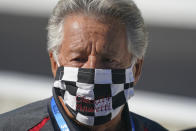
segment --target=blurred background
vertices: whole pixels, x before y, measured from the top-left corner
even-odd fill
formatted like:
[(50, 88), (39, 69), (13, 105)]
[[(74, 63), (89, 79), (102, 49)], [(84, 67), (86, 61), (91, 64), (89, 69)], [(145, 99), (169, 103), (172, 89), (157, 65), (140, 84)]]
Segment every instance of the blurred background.
[[(170, 130), (175, 131), (196, 127), (196, 69), (196, 0), (135, 0), (143, 15), (149, 32), (149, 47), (145, 58), (142, 75), (136, 89), (135, 96), (130, 101), (130, 110), (158, 122)], [(30, 1), (24, 0), (0, 0), (0, 113), (6, 112), (24, 105), (38, 100), (50, 97), (52, 95), (51, 90), (53, 80), (50, 68), (50, 63), (46, 49), (47, 35), (46, 28), (49, 16), (53, 8), (57, 2), (57, 0), (34, 0)]]

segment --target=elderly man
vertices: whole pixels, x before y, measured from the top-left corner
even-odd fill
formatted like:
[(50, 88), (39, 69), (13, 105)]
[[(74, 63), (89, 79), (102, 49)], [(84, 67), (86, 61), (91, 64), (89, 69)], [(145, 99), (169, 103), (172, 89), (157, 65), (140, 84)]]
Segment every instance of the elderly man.
[(166, 130), (158, 124), (148, 119), (128, 111), (127, 101), (133, 96), (133, 86), (136, 85), (140, 75), (144, 56), (147, 45), (147, 34), (144, 27), (144, 23), (140, 13), (133, 1), (129, 0), (60, 0), (56, 6), (49, 21), (48, 30), (48, 48), (52, 71), (55, 78), (53, 90), (53, 95), (51, 98), (28, 105), (11, 112), (4, 114), (0, 116), (0, 128), (5, 131), (10, 130), (22, 131), (27, 130), (34, 131), (41, 130), (82, 131), (90, 130), (97, 131), (117, 131), (121, 130), (136, 131), (162, 131)]

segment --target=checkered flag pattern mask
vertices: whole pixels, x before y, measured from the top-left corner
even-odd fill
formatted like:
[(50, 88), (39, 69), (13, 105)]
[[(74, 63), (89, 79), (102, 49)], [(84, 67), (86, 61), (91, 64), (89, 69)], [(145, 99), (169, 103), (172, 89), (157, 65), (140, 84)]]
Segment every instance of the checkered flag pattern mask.
[(132, 69), (132, 67), (125, 69), (88, 69), (84, 68), (66, 67), (59, 67), (57, 71), (56, 78), (55, 77), (54, 87), (64, 91), (63, 96), (63, 100), (68, 109), (72, 113), (76, 120), (83, 124), (90, 126), (103, 124), (115, 118), (119, 113), (122, 109), (125, 103), (133, 96), (134, 92), (133, 85), (134, 79)]

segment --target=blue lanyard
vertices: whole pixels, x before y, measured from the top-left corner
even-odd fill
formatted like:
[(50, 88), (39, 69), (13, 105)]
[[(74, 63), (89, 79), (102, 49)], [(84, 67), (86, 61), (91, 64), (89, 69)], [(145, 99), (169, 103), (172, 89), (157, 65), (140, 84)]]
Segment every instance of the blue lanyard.
[[(51, 106), (52, 112), (60, 129), (62, 131), (70, 131), (70, 130), (67, 125), (67, 124), (59, 111), (59, 110), (53, 97), (52, 96), (51, 102)], [(131, 123), (132, 127), (132, 131), (135, 131), (135, 128), (134, 123), (132, 118), (130, 118)]]
[(67, 125), (67, 124), (59, 111), (58, 107), (57, 106), (53, 97), (52, 96), (51, 102), (51, 106), (52, 112), (60, 129), (62, 131), (70, 131)]
[(132, 118), (130, 118), (132, 129), (132, 131), (135, 131), (135, 126), (134, 122)]

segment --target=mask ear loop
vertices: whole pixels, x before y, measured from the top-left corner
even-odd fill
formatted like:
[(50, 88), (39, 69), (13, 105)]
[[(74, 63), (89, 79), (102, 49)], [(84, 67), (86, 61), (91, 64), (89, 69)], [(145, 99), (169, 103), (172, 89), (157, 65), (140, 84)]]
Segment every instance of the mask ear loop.
[(133, 70), (135, 64), (132, 64), (130, 68), (133, 81), (134, 83), (135, 81)]
[[(59, 77), (58, 80), (55, 80), (54, 85), (54, 86), (64, 90), (66, 90), (66, 86), (60, 78), (62, 78), (62, 74), (64, 74), (62, 72), (64, 71), (60, 71)], [(57, 58), (58, 58), (56, 53), (54, 51), (53, 54), (55, 60), (58, 67), (59, 69), (60, 65)]]
[(135, 64), (132, 64), (131, 67), (131, 69), (132, 71)]
[(56, 51), (53, 51), (54, 60), (55, 60), (58, 67), (60, 67), (59, 61), (58, 60), (58, 56)]
[(60, 65), (58, 61), (56, 61), (58, 67), (60, 67)]

